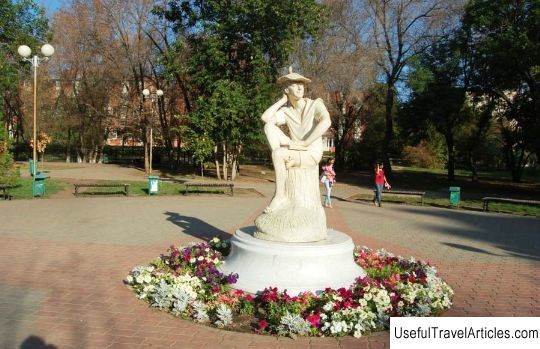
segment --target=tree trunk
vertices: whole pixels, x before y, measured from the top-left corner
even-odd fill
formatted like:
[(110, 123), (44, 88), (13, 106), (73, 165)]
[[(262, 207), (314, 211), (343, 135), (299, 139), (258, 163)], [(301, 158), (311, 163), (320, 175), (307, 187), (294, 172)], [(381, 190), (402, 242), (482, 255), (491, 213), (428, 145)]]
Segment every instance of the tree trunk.
[(478, 182), (478, 174), (476, 164), (476, 159), (475, 159), (473, 154), (472, 151), (470, 151), (468, 157), (469, 167), (472, 173), (472, 182)]
[(238, 162), (239, 156), (241, 152), (242, 146), (240, 145), (236, 147), (234, 147), (235, 151), (233, 155), (232, 156), (231, 175), (231, 180), (233, 181), (235, 180), (237, 175), (237, 171), (239, 167)]
[(447, 133), (445, 136), (448, 154), (448, 164), (447, 162), (448, 170), (448, 181), (453, 182), (455, 179), (455, 161), (454, 142), (453, 137), (451, 133)]
[(385, 169), (385, 174), (389, 181), (392, 177), (392, 170), (389, 156), (391, 143), (393, 139), (393, 117), (392, 113), (394, 102), (394, 96), (395, 92), (393, 82), (388, 82), (387, 89), (385, 105), (385, 133), (383, 141), (383, 147), (382, 151), (383, 161)]
[(218, 155), (218, 147), (216, 144), (214, 147), (214, 158), (216, 170), (217, 179), (220, 180), (221, 178), (221, 173), (219, 160)]
[(228, 180), (228, 176), (227, 157), (227, 148), (225, 143), (222, 144), (223, 156), (223, 178), (224, 180)]
[(288, 170), (286, 179), (285, 188), (287, 198), (287, 202), (281, 209), (267, 213), (262, 214), (256, 218), (255, 223), (257, 230), (255, 237), (260, 239), (273, 241), (296, 242), (306, 242), (319, 241), (325, 239), (327, 235), (326, 216), (323, 208), (321, 204), (321, 200), (318, 165), (313, 167), (303, 168), (295, 167)]
[(67, 163), (71, 162), (71, 130), (72, 129), (68, 128), (68, 135), (66, 147), (66, 157), (65, 155), (66, 161)]

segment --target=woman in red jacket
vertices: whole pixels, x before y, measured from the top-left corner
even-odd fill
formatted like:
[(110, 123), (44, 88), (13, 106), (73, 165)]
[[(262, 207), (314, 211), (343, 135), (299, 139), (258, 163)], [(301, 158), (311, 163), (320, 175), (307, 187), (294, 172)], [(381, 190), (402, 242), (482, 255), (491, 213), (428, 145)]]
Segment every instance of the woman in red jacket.
[(378, 163), (375, 167), (374, 171), (375, 177), (376, 195), (373, 201), (374, 204), (380, 206), (378, 207), (382, 207), (382, 196), (383, 188), (385, 187), (390, 190), (390, 185), (387, 180), (385, 176), (384, 169), (384, 164), (380, 163), (381, 164)]

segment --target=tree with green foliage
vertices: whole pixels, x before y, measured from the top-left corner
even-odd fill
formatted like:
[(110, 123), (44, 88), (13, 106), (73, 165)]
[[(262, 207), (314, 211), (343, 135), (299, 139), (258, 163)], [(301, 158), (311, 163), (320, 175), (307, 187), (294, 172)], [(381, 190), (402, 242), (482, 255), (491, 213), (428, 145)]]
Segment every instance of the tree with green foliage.
[(447, 151), (447, 158), (448, 180), (453, 182), (455, 178), (455, 155), (456, 135), (461, 128), (464, 121), (471, 117), (470, 109), (467, 100), (466, 70), (456, 41), (451, 38), (434, 43), (430, 49), (420, 56), (418, 69), (412, 77), (415, 81), (413, 95), (406, 108), (407, 114), (412, 114), (421, 119), (428, 120), (445, 139)]
[(0, 100), (2, 104), (0, 111), (1, 126), (9, 127), (17, 143), (20, 138), (24, 139), (22, 103), (17, 90), (19, 78), (18, 71), (22, 71), (30, 75), (28, 64), (22, 61), (17, 53), (17, 46), (24, 44), (30, 46), (33, 52), (38, 52), (39, 48), (46, 40), (49, 34), (48, 29), (48, 22), (43, 8), (39, 7), (34, 0), (18, 0), (14, 1), (0, 1)]
[[(262, 141), (259, 117), (276, 94), (274, 83), (280, 68), (286, 64), (290, 54), (299, 40), (308, 35), (315, 34), (324, 23), (323, 14), (323, 7), (313, 0), (292, 0), (288, 2), (259, 0), (232, 1), (228, 0), (177, 0), (169, 2), (169, 6), (161, 11), (174, 25), (178, 32), (184, 33), (191, 55), (187, 63), (187, 73), (190, 77), (191, 89), (197, 97), (196, 111), (189, 115), (189, 126), (192, 131), (191, 143), (196, 144), (195, 140), (205, 134), (210, 136), (215, 143), (218, 152), (223, 152), (223, 165), (231, 170), (231, 176), (234, 180), (238, 157), (244, 145)], [(212, 122), (200, 122), (196, 119), (212, 119)]]
[(364, 0), (371, 14), (372, 36), (376, 46), (379, 50), (376, 60), (382, 71), (382, 77), (386, 86), (386, 94), (384, 102), (386, 123), (383, 141), (383, 161), (385, 165), (385, 172), (388, 178), (392, 178), (392, 168), (389, 160), (392, 153), (396, 151), (397, 146), (394, 135), (394, 122), (399, 85), (409, 73), (409, 66), (416, 57), (426, 51), (431, 45), (431, 39), (438, 36), (453, 25), (454, 18), (459, 11), (460, 2), (441, 0), (411, 0), (407, 1), (397, 0)]
[(15, 185), (18, 177), (20, 176), (19, 170), (14, 165), (12, 154), (10, 152), (10, 140), (7, 132), (4, 127), (0, 127), (0, 183), (10, 185)]
[(540, 84), (540, 0), (509, 1), (503, 0), (471, 0), (466, 5), (463, 23), (464, 47), (469, 51), (473, 72), (470, 81), (472, 88), (488, 96), (494, 103), (494, 113), (498, 120), (503, 137), (507, 165), (512, 174), (512, 181), (520, 182), (529, 152), (535, 152), (538, 158), (540, 150)]

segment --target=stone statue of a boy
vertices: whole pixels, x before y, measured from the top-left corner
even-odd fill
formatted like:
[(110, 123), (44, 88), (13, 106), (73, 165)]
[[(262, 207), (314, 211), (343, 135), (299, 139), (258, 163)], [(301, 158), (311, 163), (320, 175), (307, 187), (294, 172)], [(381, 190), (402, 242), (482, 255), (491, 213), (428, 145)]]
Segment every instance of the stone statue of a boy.
[[(331, 124), (330, 116), (322, 100), (318, 99), (314, 100), (304, 97), (304, 86), (312, 80), (294, 72), (289, 67), (289, 74), (280, 77), (277, 82), (285, 89), (282, 97), (265, 111), (261, 117), (265, 124), (264, 130), (272, 152), (272, 159), (275, 170), (275, 181), (276, 185), (274, 197), (262, 215), (255, 221), (259, 232), (258, 237), (269, 240), (284, 241), (289, 241), (287, 237), (274, 238), (275, 230), (285, 227), (288, 231), (292, 227), (301, 225), (301, 220), (316, 221), (325, 226), (316, 228), (318, 237), (311, 239), (307, 237), (289, 240), (315, 241), (326, 236), (326, 219), (321, 205), (318, 178), (318, 165), (322, 157), (323, 151), (322, 135), (327, 131)], [(290, 138), (278, 126), (286, 125), (290, 132)], [(298, 177), (293, 180), (292, 175)], [(288, 235), (295, 234), (289, 231)], [(290, 219), (285, 216), (292, 215)]]

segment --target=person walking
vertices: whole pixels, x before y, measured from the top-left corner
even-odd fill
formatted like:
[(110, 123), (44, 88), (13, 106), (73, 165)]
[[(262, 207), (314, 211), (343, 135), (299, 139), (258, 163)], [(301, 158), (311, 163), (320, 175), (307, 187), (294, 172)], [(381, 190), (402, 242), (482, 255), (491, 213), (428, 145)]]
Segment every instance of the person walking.
[(334, 184), (336, 180), (336, 174), (333, 167), (335, 160), (334, 158), (330, 158), (327, 162), (322, 168), (323, 172), (323, 179), (324, 177), (323, 183), (326, 189), (326, 194), (324, 198), (324, 206), (332, 209), (331, 198), (331, 191)]
[(382, 163), (377, 163), (374, 170), (375, 178), (376, 194), (373, 200), (374, 205), (379, 205), (377, 206), (382, 207), (382, 196), (383, 188), (385, 187), (388, 189), (392, 188), (391, 187), (387, 180), (385, 176), (384, 169), (384, 164)]

